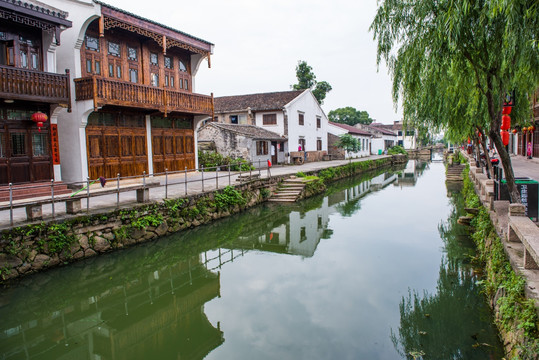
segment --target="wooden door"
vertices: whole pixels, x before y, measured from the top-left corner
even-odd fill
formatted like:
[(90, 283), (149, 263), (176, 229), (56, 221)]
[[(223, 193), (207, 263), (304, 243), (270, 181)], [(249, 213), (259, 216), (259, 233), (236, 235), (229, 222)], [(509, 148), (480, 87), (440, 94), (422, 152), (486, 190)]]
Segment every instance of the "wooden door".
[(271, 146), (270, 150), (271, 158), (272, 165), (273, 165), (277, 164), (278, 160), (277, 153), (278, 149), (277, 148), (277, 142), (271, 142)]
[(49, 180), (53, 178), (49, 128), (46, 122), (40, 133), (30, 118), (33, 111), (27, 110), (7, 109), (0, 111), (0, 184), (37, 182), (40, 181)]
[(130, 176), (138, 176), (142, 175), (144, 171), (148, 172), (146, 137), (146, 130), (144, 123), (141, 119), (127, 119), (119, 114), (105, 114), (106, 119), (100, 118), (92, 114), (86, 127), (87, 147), (89, 174), (90, 179), (96, 179), (102, 176), (106, 178), (115, 178), (119, 172), (121, 177)]
[(154, 173), (164, 173), (166, 168), (169, 171), (180, 171), (186, 168), (190, 170), (195, 168), (194, 139), (194, 132), (192, 129), (192, 119), (180, 119), (156, 117), (152, 119), (152, 152)]

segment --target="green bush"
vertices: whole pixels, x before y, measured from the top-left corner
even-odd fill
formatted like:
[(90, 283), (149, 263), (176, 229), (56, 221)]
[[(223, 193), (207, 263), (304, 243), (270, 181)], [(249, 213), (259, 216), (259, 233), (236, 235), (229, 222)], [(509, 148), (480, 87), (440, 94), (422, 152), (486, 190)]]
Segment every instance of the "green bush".
[(401, 146), (399, 144), (388, 149), (388, 154), (391, 155), (403, 154), (406, 155), (408, 154), (406, 150)]
[(243, 159), (239, 158), (224, 157), (224, 156), (216, 152), (198, 151), (199, 165), (202, 169), (203, 166), (207, 171), (214, 171), (217, 166), (221, 167), (221, 171), (228, 170), (228, 165), (230, 165), (230, 171), (245, 171), (254, 170), (254, 167), (247, 161)]

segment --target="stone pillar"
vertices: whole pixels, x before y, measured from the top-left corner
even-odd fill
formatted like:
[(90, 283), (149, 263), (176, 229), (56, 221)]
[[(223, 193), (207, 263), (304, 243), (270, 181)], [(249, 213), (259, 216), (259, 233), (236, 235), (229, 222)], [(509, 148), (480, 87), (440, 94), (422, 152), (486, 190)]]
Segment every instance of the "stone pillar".
[(510, 242), (515, 242), (520, 243), (520, 240), (518, 236), (511, 226), (511, 221), (509, 221), (507, 235), (507, 241)]

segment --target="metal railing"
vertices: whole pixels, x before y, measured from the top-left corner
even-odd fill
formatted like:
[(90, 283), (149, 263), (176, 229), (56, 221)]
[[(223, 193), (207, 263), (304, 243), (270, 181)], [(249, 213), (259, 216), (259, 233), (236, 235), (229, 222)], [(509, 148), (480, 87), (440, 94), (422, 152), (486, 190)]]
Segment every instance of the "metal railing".
[[(52, 218), (56, 219), (56, 203), (61, 202), (69, 203), (86, 199), (86, 212), (90, 213), (90, 199), (105, 196), (116, 195), (116, 208), (120, 208), (120, 194), (140, 190), (144, 192), (150, 188), (164, 188), (164, 199), (168, 199), (171, 190), (183, 188), (183, 196), (187, 196), (191, 192), (205, 192), (208, 186), (216, 190), (226, 184), (228, 178), (228, 186), (232, 185), (233, 180), (247, 181), (262, 177), (262, 172), (266, 171), (266, 177), (271, 178), (270, 166), (264, 161), (258, 160), (258, 167), (254, 167), (252, 162), (247, 162), (237, 165), (223, 165), (211, 167), (204, 167), (174, 171), (165, 170), (165, 172), (148, 174), (144, 171), (142, 175), (121, 177), (119, 173), (113, 178), (104, 178), (92, 179), (88, 178), (82, 182), (56, 182), (52, 179), (47, 183), (23, 185), (15, 185), (11, 183), (6, 187), (0, 187), (0, 199), (5, 198), (9, 200), (0, 202), (0, 212), (9, 210), (10, 216), (10, 226), (14, 225), (14, 209), (23, 207), (40, 206), (46, 204), (51, 204)], [(71, 190), (70, 194), (58, 194), (59, 188), (66, 187)], [(33, 198), (17, 194), (32, 190), (34, 194)], [(91, 188), (97, 182), (102, 182), (102, 188)], [(104, 185), (116, 183), (113, 187)], [(239, 165), (239, 170), (231, 170), (238, 167)], [(16, 197), (23, 197), (17, 201)], [(158, 180), (150, 182), (149, 179)], [(200, 186), (193, 187), (196, 183)], [(191, 173), (191, 178), (187, 175)]]

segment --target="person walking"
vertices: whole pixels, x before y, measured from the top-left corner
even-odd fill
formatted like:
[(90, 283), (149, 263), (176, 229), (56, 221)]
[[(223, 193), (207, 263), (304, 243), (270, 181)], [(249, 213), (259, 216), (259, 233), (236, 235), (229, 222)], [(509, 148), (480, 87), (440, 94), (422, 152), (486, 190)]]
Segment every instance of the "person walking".
[(532, 145), (530, 140), (527, 145), (527, 153), (528, 159), (532, 159)]

